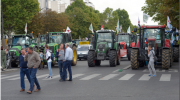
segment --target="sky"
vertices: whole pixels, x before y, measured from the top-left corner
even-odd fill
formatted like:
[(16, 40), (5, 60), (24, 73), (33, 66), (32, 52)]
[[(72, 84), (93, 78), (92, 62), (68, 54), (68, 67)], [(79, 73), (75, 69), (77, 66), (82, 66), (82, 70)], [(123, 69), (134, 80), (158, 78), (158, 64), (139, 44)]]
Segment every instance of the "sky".
[(141, 11), (141, 7), (145, 6), (145, 0), (88, 0), (94, 4), (96, 10), (98, 10), (102, 13), (107, 7), (112, 8), (114, 9), (112, 10), (115, 10), (119, 8), (121, 9), (125, 9), (128, 12), (129, 16), (130, 19), (132, 24), (134, 25), (138, 25), (138, 16), (140, 20), (140, 24), (143, 25), (143, 24), (148, 25), (158, 25), (158, 23), (151, 20), (153, 19), (151, 18), (150, 17), (147, 23), (143, 23), (143, 12)]

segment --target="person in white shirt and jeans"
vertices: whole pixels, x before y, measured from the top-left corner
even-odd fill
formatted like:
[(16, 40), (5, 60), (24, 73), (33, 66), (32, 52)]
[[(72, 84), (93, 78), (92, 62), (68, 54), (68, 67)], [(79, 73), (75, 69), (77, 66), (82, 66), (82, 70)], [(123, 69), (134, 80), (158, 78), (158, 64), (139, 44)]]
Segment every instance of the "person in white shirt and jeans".
[(51, 53), (49, 51), (49, 46), (47, 45), (45, 45), (45, 51), (46, 49), (45, 54), (45, 60), (47, 60), (47, 63), (49, 71), (49, 76), (45, 77), (48, 78), (50, 78), (51, 80), (52, 76), (52, 75), (51, 63), (52, 63), (51, 57)]
[(68, 67), (69, 76), (69, 80), (67, 81), (72, 81), (72, 75), (71, 66), (74, 55), (73, 54), (73, 50), (69, 47), (69, 43), (66, 43), (65, 46), (66, 50), (65, 55), (65, 60), (63, 64), (63, 71), (62, 80), (59, 81), (61, 82), (65, 81), (67, 73), (66, 70)]

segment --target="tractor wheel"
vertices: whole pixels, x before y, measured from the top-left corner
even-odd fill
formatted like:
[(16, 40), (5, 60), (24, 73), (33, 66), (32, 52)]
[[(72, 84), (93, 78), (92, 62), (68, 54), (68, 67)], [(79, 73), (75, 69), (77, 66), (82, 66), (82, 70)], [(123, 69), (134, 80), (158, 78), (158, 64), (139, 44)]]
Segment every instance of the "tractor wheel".
[(170, 65), (170, 56), (169, 49), (163, 49), (162, 52), (162, 68), (165, 69), (169, 69)]
[(138, 55), (138, 50), (136, 49), (132, 49), (131, 52), (131, 65), (132, 69), (138, 69), (139, 68)]
[(127, 55), (129, 62), (131, 58), (131, 48), (130, 48), (128, 49), (127, 50)]
[(72, 62), (72, 66), (76, 66), (77, 62), (77, 50), (76, 46), (72, 46), (74, 47), (72, 48), (74, 57)]
[(120, 65), (121, 56), (120, 52), (120, 48), (118, 51), (117, 58), (117, 65)]
[(117, 59), (116, 52), (115, 50), (110, 50), (109, 55), (109, 59), (110, 67), (115, 67), (117, 63)]
[(101, 60), (95, 60), (95, 64), (96, 66), (100, 66), (101, 62)]
[(87, 63), (88, 61), (88, 66), (90, 67), (94, 67), (95, 65), (95, 59), (94, 61), (95, 55), (95, 51), (89, 51), (88, 54)]
[(139, 61), (139, 67), (144, 67), (144, 61)]
[(174, 52), (173, 59), (174, 57), (174, 62), (178, 62), (179, 60), (179, 48), (178, 47), (174, 47)]

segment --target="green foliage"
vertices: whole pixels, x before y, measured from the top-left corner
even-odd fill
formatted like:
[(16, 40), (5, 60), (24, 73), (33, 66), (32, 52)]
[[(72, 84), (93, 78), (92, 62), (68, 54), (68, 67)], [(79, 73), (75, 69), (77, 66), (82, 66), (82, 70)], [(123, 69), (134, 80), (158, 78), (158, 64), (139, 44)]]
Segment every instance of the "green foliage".
[(12, 31), (18, 29), (16, 28), (20, 28), (24, 27), (25, 29), (25, 24), (30, 22), (31, 20), (34, 16), (40, 9), (39, 10), (39, 5), (38, 0), (2, 0), (2, 7), (3, 15), (4, 29), (6, 34), (10, 34)]
[(143, 6), (142, 9), (143, 12), (146, 13), (152, 17), (153, 17), (154, 22), (155, 21), (159, 21), (159, 24), (163, 24), (161, 25), (167, 24), (167, 17), (168, 15), (171, 21), (172, 26), (177, 27), (179, 27), (179, 16), (178, 18), (179, 14), (179, 0), (146, 0), (145, 4), (147, 5), (145, 6)]

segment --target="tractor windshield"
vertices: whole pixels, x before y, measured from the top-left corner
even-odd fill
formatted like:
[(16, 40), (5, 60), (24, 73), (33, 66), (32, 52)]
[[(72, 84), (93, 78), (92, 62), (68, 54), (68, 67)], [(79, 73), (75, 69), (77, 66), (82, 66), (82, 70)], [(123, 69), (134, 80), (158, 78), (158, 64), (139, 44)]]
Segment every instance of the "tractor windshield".
[(97, 36), (97, 42), (107, 42), (105, 41), (109, 42), (112, 42), (112, 34), (110, 33), (98, 33)]
[(118, 35), (118, 42), (124, 42), (129, 43), (129, 35)]
[[(25, 45), (25, 37), (21, 36), (14, 36), (12, 40), (12, 44), (13, 46), (18, 45)], [(30, 45), (30, 38), (26, 36), (26, 45)]]
[(40, 42), (45, 42), (45, 37), (42, 36), (40, 39)]
[(144, 29), (144, 38), (154, 38), (160, 40), (161, 38), (160, 29)]
[(63, 35), (61, 34), (59, 35), (50, 35), (49, 38), (49, 42), (52, 43), (56, 43), (61, 44), (63, 41)]
[(34, 40), (32, 40), (32, 43), (36, 43), (36, 41)]

